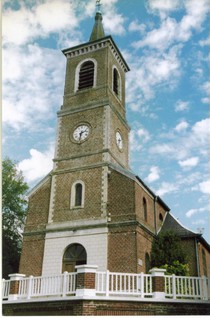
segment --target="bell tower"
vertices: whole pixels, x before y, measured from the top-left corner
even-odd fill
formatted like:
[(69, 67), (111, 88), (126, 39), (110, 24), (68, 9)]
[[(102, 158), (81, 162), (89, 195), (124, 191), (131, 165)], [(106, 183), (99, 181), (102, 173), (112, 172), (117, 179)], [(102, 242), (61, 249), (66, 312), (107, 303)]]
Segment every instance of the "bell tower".
[[(56, 245), (65, 256), (67, 249), (77, 244), (84, 247), (87, 263), (96, 264), (102, 269), (107, 269), (108, 230), (107, 223), (109, 217), (107, 208), (108, 202), (108, 187), (109, 167), (111, 163), (124, 169), (128, 169), (128, 138), (129, 128), (125, 115), (125, 74), (129, 69), (126, 63), (111, 36), (105, 36), (102, 21), (102, 12), (96, 11), (95, 22), (90, 38), (88, 42), (62, 51), (66, 58), (66, 72), (63, 104), (58, 113), (58, 124), (56, 146), (52, 175), (48, 223), (46, 227), (46, 232), (42, 274), (49, 274), (50, 262), (54, 259), (54, 267), (51, 274), (71, 267), (78, 264), (77, 260), (72, 266), (73, 261), (67, 258), (65, 265), (65, 260), (58, 256), (54, 249)], [(60, 260), (56, 265), (56, 259)]]
[(58, 128), (57, 149), (54, 160), (55, 164), (55, 169), (86, 167), (90, 165), (100, 165), (111, 162), (115, 163), (125, 168), (128, 168), (128, 136), (129, 128), (125, 116), (125, 73), (129, 70), (127, 65), (115, 44), (111, 36), (104, 37), (101, 12), (97, 12), (95, 18), (95, 24), (89, 42), (75, 47), (62, 50), (67, 59), (63, 106), (58, 113), (58, 118), (59, 124)]
[(97, 1), (98, 7), (95, 17), (95, 22), (88, 42), (62, 51), (66, 59), (66, 72), (64, 90), (63, 104), (57, 114), (58, 119), (56, 143), (53, 170), (38, 184), (31, 191), (29, 197), (29, 209), (24, 234), (23, 246), (20, 264), (20, 272), (29, 275), (56, 275), (64, 271), (74, 271), (75, 265), (88, 264), (97, 265), (99, 270), (107, 270), (121, 272), (138, 272), (145, 271), (153, 239), (160, 225), (158, 214), (164, 216), (169, 209), (129, 168), (129, 127), (126, 120), (125, 99), (125, 75), (129, 68), (111, 36), (105, 36), (102, 21), (102, 15), (99, 9), (99, 1)]

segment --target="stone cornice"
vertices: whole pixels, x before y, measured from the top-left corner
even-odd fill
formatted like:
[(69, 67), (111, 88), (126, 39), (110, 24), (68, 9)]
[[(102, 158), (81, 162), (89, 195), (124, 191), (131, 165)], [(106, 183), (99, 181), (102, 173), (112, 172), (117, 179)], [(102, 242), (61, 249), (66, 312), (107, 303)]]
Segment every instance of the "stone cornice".
[(103, 48), (108, 47), (110, 48), (114, 56), (125, 72), (129, 71), (130, 70), (127, 64), (119, 50), (116, 45), (112, 37), (111, 36), (107, 36), (103, 38), (95, 41), (89, 42), (70, 48), (69, 48), (62, 50), (63, 54), (68, 58), (70, 58), (78, 56), (92, 52)]
[(110, 103), (108, 99), (104, 100), (99, 102), (101, 103), (93, 103), (82, 105), (76, 108), (74, 108), (72, 109), (71, 107), (62, 109), (61, 110), (57, 112), (57, 116), (60, 117), (65, 116), (83, 111), (88, 111), (88, 110), (106, 106), (110, 106), (110, 107), (113, 111), (118, 117), (122, 123), (126, 126), (126, 127), (130, 132), (130, 127), (127, 122), (112, 103)]
[(91, 220), (71, 221), (72, 222), (49, 223), (47, 224), (45, 229), (41, 230), (35, 230), (27, 232), (28, 231), (24, 232), (24, 236), (44, 235), (44, 234), (51, 233), (60, 232), (71, 231), (75, 232), (76, 231), (88, 229), (106, 228), (107, 230), (107, 218), (100, 218), (102, 219)]

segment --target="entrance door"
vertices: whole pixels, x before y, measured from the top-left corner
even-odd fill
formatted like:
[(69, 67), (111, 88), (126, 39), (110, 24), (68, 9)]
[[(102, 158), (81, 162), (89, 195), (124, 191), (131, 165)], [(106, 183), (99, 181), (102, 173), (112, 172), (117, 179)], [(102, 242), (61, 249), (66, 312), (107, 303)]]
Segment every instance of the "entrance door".
[(78, 265), (82, 265), (87, 263), (87, 254), (85, 248), (80, 244), (72, 244), (68, 246), (65, 252), (63, 257), (63, 261), (62, 272), (66, 272), (64, 271), (70, 272), (74, 272), (75, 270), (75, 266)]

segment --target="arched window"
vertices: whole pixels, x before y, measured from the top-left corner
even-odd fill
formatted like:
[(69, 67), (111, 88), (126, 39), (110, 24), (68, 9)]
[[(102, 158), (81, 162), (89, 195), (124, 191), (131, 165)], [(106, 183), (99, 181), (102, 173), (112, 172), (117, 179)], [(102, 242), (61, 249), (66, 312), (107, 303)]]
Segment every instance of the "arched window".
[(147, 203), (145, 198), (143, 198), (143, 213), (145, 221), (147, 221)]
[(162, 223), (163, 221), (163, 216), (161, 212), (159, 215), (159, 219)]
[(77, 183), (75, 187), (75, 206), (81, 206), (82, 200), (82, 184), (78, 183)]
[(84, 182), (80, 180), (78, 180), (72, 184), (71, 193), (70, 208), (83, 208), (84, 206), (84, 205), (85, 187)]
[(146, 273), (149, 273), (150, 267), (150, 257), (148, 253), (146, 253), (145, 256), (145, 269)]
[(87, 263), (87, 254), (85, 248), (80, 244), (76, 243), (68, 246), (64, 253), (63, 258), (62, 271), (74, 272), (75, 270), (75, 266), (78, 265), (82, 265)]
[(79, 76), (78, 90), (82, 89), (86, 88), (93, 87), (94, 83), (94, 63), (91, 61), (87, 61), (83, 63), (80, 69)]
[(116, 95), (120, 98), (121, 98), (121, 83), (119, 74), (116, 68), (114, 66), (113, 71), (113, 90)]

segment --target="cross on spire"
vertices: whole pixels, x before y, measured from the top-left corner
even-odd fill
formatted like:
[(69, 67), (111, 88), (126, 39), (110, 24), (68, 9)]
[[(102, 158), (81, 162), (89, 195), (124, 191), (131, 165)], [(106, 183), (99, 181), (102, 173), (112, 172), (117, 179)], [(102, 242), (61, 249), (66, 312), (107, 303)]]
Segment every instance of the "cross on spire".
[(96, 0), (96, 4), (97, 12), (100, 12), (101, 5), (100, 0)]

